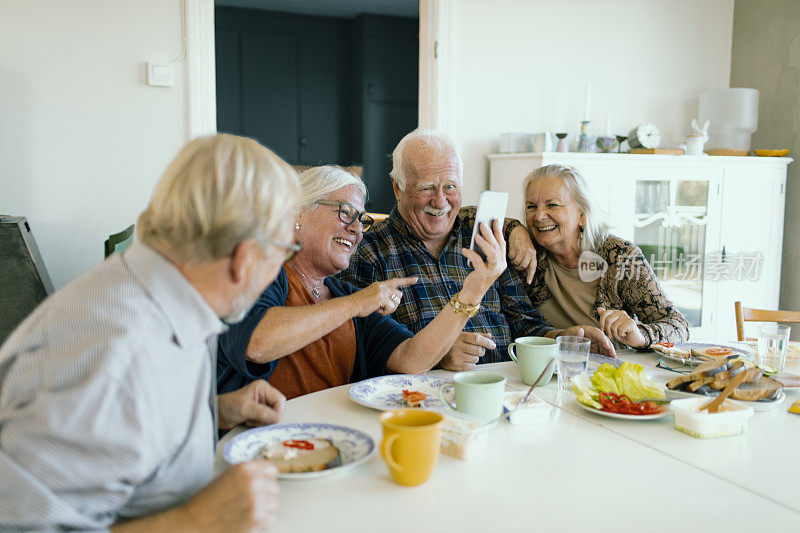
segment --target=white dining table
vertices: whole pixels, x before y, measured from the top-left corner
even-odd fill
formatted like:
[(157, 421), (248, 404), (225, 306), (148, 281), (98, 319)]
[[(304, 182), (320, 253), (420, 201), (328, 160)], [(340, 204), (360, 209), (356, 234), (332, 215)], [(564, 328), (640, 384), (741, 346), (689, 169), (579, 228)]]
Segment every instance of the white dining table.
[[(786, 389), (786, 398), (772, 409), (754, 414), (744, 435), (714, 439), (698, 439), (673, 429), (672, 415), (660, 419), (632, 421), (605, 417), (579, 408), (574, 393), (559, 393), (554, 376), (550, 383), (536, 389), (537, 396), (553, 406), (548, 421), (529, 425), (498, 424), (492, 431), (484, 454), (467, 461), (442, 455), (430, 479), (421, 486), (409, 488), (395, 484), (378, 452), (363, 464), (308, 481), (281, 481), (279, 520), (272, 531), (281, 532), (489, 532), (550, 530), (596, 532), (646, 531), (650, 532), (771, 531), (800, 531), (800, 416), (786, 412), (791, 402), (800, 399), (800, 389)], [(379, 411), (358, 405), (348, 397), (349, 384), (289, 400), (281, 423), (315, 422), (342, 425), (361, 430), (380, 443)], [(656, 367), (657, 355), (623, 350), (618, 357), (643, 365), (651, 378), (662, 384), (676, 374)], [(477, 371), (493, 371), (507, 376), (507, 390), (527, 390), (513, 362), (481, 365)], [(218, 444), (215, 469), (218, 475), (228, 467), (221, 450), (243, 427), (229, 432)], [(453, 373), (436, 369), (428, 374), (449, 378)]]

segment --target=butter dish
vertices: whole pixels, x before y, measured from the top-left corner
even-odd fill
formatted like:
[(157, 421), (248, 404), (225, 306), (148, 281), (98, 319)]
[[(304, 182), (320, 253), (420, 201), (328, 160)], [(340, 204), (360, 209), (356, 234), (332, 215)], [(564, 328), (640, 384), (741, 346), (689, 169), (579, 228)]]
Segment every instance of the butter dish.
[(469, 460), (484, 454), (491, 431), (497, 425), (496, 421), (489, 424), (473, 420), (456, 412), (443, 413), (441, 448), (442, 453), (461, 460)]
[(713, 438), (737, 435), (744, 433), (748, 420), (753, 414), (753, 408), (742, 403), (725, 399), (718, 413), (710, 413), (705, 410), (700, 410), (700, 407), (709, 402), (709, 398), (694, 398), (671, 401), (671, 407), (674, 412), (674, 428), (697, 438)]
[(524, 406), (518, 409), (519, 404), (525, 396), (527, 392), (519, 391), (507, 392), (504, 397), (504, 408), (510, 413), (508, 419), (511, 424), (517, 425), (543, 423), (548, 421), (552, 406), (542, 400), (534, 394), (531, 394)]

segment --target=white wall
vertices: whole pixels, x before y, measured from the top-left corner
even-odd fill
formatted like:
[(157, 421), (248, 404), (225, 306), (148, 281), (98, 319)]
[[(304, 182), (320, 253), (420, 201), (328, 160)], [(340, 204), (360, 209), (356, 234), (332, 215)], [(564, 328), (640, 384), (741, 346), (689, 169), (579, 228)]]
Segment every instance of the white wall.
[[(800, 153), (800, 33), (800, 3), (795, 0), (771, 0), (769, 9), (764, 9), (764, 2), (751, 0), (735, 0), (731, 87), (752, 87), (760, 90), (758, 129), (751, 142), (754, 148), (790, 148), (795, 162), (789, 165), (786, 194), (780, 309), (800, 310), (800, 271), (797, 267), (800, 262), (800, 234), (797, 230), (800, 223), (800, 165), (797, 158)], [(800, 339), (798, 328), (793, 327), (793, 339)]]
[(0, 214), (27, 216), (55, 286), (61, 286), (102, 260), (104, 238), (133, 224), (144, 207), (161, 172), (186, 140), (186, 91), (183, 61), (175, 67), (176, 83), (172, 88), (146, 86), (146, 61), (168, 62), (181, 53), (181, 0), (72, 0), (0, 0)]
[(488, 165), (485, 156), (498, 150), (498, 137), (501, 132), (569, 131), (574, 137), (583, 114), (586, 82), (592, 83), (591, 116), (595, 132), (605, 130), (606, 112), (611, 112), (613, 133), (625, 134), (644, 120), (655, 123), (662, 131), (662, 146), (668, 146), (690, 132), (689, 121), (696, 116), (699, 94), (706, 89), (729, 87), (733, 10), (733, 0), (567, 0), (454, 0), (454, 34), (453, 67), (450, 78), (447, 126), (462, 146), (465, 166), (464, 201), (471, 204), (488, 184)]

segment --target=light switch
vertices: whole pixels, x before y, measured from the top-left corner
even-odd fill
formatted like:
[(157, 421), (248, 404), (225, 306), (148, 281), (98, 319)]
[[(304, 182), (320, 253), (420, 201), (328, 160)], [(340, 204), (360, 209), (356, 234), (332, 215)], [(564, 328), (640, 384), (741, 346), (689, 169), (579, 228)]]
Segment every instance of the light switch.
[(161, 86), (172, 87), (174, 84), (174, 66), (171, 64), (161, 64), (148, 62), (148, 85), (155, 86)]

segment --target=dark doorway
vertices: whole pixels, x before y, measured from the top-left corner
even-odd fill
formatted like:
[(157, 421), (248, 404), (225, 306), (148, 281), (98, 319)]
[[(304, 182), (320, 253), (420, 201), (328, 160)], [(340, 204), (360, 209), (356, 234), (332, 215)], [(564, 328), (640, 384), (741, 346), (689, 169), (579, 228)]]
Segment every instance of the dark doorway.
[(368, 211), (388, 213), (395, 202), (388, 175), (391, 165), (391, 151), (403, 135), (418, 126), (418, 19), (413, 18), (368, 14), (346, 18), (216, 6), (217, 127), (219, 131), (254, 137), (293, 165), (335, 164), (362, 167), (362, 176), (369, 190)]

